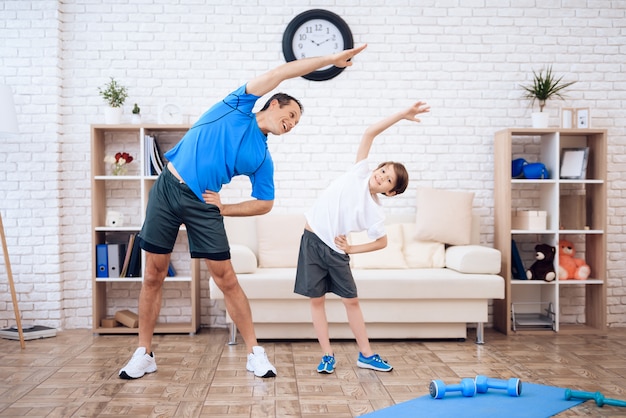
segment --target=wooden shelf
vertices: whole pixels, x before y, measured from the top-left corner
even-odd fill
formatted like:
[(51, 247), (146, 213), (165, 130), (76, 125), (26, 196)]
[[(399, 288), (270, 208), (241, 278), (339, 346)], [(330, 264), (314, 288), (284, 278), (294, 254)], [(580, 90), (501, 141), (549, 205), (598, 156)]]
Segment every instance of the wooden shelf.
[[(197, 328), (189, 323), (182, 323), (157, 323), (155, 330), (155, 334), (175, 334), (188, 333), (192, 334), (197, 332)], [(97, 327), (93, 329), (94, 333), (103, 334), (137, 334), (139, 328), (130, 328), (121, 326), (111, 328)]]
[[(496, 132), (494, 142), (495, 161), (494, 168), (494, 246), (502, 252), (501, 274), (505, 279), (505, 299), (494, 301), (494, 328), (506, 334), (533, 333), (546, 334), (546, 329), (512, 329), (512, 304), (517, 303), (550, 303), (554, 308), (556, 332), (573, 333), (601, 332), (606, 329), (606, 185), (607, 133), (605, 129), (559, 129), (511, 128)], [(591, 277), (586, 280), (556, 280), (552, 282), (517, 280), (512, 278), (511, 240), (515, 240), (527, 270), (534, 261), (534, 244), (546, 243), (557, 248), (560, 238), (573, 241), (577, 251), (591, 268)], [(586, 174), (582, 179), (561, 179), (559, 174), (562, 149), (587, 147), (589, 152)], [(569, 209), (561, 205), (561, 199), (568, 194), (583, 196), (585, 219), (581, 219), (586, 228), (564, 229), (561, 224), (561, 215), (573, 215), (563, 212)], [(542, 211), (547, 213), (546, 227), (540, 230), (511, 230), (511, 211), (516, 209)], [(550, 178), (533, 180), (512, 178), (511, 161), (521, 157), (530, 162), (542, 162), (548, 170)], [(584, 300), (582, 308), (573, 321), (571, 316), (564, 324), (561, 306), (570, 300)], [(558, 273), (558, 250), (554, 265)], [(566, 297), (572, 292), (577, 292), (575, 298)], [(571, 326), (569, 322), (583, 322)]]
[[(120, 307), (119, 304), (127, 304), (131, 290), (138, 294), (138, 284), (142, 283), (143, 277), (95, 277), (97, 266), (96, 253), (95, 249), (97, 244), (106, 243), (111, 239), (120, 239), (139, 232), (143, 223), (149, 191), (157, 177), (147, 172), (145, 135), (158, 135), (160, 144), (165, 152), (161, 139), (171, 145), (178, 141), (190, 127), (189, 125), (126, 124), (122, 125), (91, 125), (92, 219), (92, 276), (93, 310), (92, 325), (94, 333), (103, 334), (136, 334), (139, 329), (126, 327), (104, 328), (100, 326), (102, 319), (113, 317), (118, 309), (127, 309), (137, 312), (138, 296), (133, 298), (134, 306)], [(190, 258), (190, 263), (183, 273), (189, 270), (190, 274), (183, 274), (165, 278), (165, 284), (184, 288), (188, 286), (189, 302), (191, 309), (191, 320), (183, 322), (165, 323), (158, 323), (154, 333), (195, 333), (200, 326), (200, 268), (199, 260)], [(104, 157), (122, 151), (128, 152), (135, 157), (127, 175), (113, 176), (104, 161)], [(123, 226), (107, 226), (105, 221), (108, 209), (123, 212), (124, 220)], [(129, 289), (126, 297), (119, 297), (125, 287)], [(145, 259), (142, 254), (142, 274)], [(179, 231), (186, 231), (183, 225)], [(184, 256), (189, 257), (187, 249)], [(178, 252), (175, 246), (174, 253)]]

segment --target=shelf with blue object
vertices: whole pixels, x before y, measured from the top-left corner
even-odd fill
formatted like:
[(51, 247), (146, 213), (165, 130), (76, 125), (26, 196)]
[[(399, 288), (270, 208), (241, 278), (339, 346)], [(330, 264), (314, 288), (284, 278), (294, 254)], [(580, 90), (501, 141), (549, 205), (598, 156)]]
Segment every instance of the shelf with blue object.
[[(602, 129), (558, 129), (510, 128), (496, 132), (494, 146), (494, 246), (502, 252), (502, 274), (505, 279), (505, 299), (494, 301), (494, 328), (506, 334), (530, 332), (547, 332), (597, 333), (606, 330), (606, 163), (607, 131)], [(539, 244), (546, 244), (555, 248), (554, 270), (557, 277), (552, 281), (526, 279), (524, 274), (536, 259), (535, 247)], [(578, 257), (583, 258), (590, 268), (590, 275), (575, 280), (558, 273), (561, 262), (567, 257), (559, 255), (559, 245), (565, 241), (570, 242)], [(555, 324), (523, 327), (515, 325), (513, 315), (542, 316), (548, 305)]]
[[(162, 159), (162, 153), (178, 141), (190, 126), (158, 125), (154, 124), (130, 125), (91, 125), (92, 174), (92, 278), (93, 308), (92, 327), (95, 334), (128, 334), (137, 333), (139, 329), (120, 326), (109, 327), (111, 320), (117, 311), (128, 310), (136, 313), (145, 265), (145, 256), (139, 247), (137, 237), (144, 219), (149, 191), (157, 177), (153, 168), (157, 157)], [(163, 290), (169, 296), (164, 302), (154, 333), (196, 333), (200, 325), (200, 262), (190, 259), (185, 228), (181, 227), (171, 260)], [(124, 151), (133, 157), (133, 161), (126, 165), (122, 173), (115, 174), (109, 157)], [(158, 141), (158, 148), (150, 141)]]

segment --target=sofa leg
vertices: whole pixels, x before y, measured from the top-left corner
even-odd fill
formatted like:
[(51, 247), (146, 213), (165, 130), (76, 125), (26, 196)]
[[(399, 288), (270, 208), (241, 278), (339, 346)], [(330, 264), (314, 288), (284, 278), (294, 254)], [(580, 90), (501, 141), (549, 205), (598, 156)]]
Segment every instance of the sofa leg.
[(477, 323), (476, 334), (476, 344), (484, 344), (484, 323)]
[(237, 328), (235, 324), (231, 322), (230, 327), (230, 339), (228, 343), (228, 345), (237, 345)]

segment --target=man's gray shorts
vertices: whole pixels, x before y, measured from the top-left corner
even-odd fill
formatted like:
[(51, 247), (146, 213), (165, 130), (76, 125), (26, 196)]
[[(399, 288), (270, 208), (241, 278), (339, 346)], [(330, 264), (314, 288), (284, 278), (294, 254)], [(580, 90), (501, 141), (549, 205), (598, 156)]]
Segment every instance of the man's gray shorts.
[(192, 258), (204, 258), (214, 260), (225, 260), (230, 259), (229, 245), (224, 226), (223, 218), (216, 206), (207, 204), (199, 199), (186, 184), (181, 182), (165, 167), (150, 191), (145, 220), (141, 231), (139, 235), (141, 248), (148, 252), (160, 254), (168, 254), (172, 252), (181, 225), (185, 224)]
[(305, 229), (301, 239), (294, 292), (301, 295), (313, 298), (322, 297), (327, 293), (331, 292), (343, 298), (357, 298), (357, 288), (349, 265), (350, 261), (349, 255), (336, 252), (324, 243), (317, 235)]

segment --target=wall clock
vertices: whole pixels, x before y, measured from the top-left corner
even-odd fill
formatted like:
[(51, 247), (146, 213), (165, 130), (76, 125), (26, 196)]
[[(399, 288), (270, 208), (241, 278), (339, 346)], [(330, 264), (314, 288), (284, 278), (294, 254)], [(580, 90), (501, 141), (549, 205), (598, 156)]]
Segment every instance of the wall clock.
[[(351, 31), (348, 25), (341, 17), (334, 13), (323, 9), (312, 9), (297, 15), (288, 25), (283, 35), (282, 47), (284, 56), (287, 62), (305, 58), (331, 54), (353, 48), (353, 39)], [(314, 81), (320, 81), (332, 79), (341, 73), (345, 69), (331, 65), (302, 76), (303, 78)]]
[(159, 111), (159, 122), (162, 124), (182, 124), (183, 115), (182, 114), (182, 108), (179, 104), (173, 103), (166, 103), (162, 105)]

